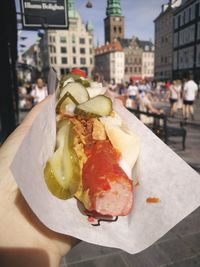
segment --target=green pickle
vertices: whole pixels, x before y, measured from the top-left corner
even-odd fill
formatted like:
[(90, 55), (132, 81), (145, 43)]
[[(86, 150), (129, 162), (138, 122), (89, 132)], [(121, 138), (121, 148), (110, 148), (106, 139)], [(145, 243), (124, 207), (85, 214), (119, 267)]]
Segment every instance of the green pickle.
[(44, 172), (45, 181), (51, 193), (55, 196), (61, 199), (68, 199), (73, 197), (77, 191), (79, 187), (81, 178), (80, 173), (80, 168), (78, 158), (73, 148), (74, 138), (73, 130), (71, 122), (68, 120), (64, 120), (58, 123), (58, 128), (56, 144), (56, 149), (53, 155), (47, 162), (45, 167)]
[(95, 97), (90, 99), (87, 101), (76, 106), (75, 110), (75, 114), (80, 115), (85, 118), (98, 117), (109, 116), (111, 113), (113, 109), (112, 107), (112, 103), (111, 99), (104, 95), (99, 95)]

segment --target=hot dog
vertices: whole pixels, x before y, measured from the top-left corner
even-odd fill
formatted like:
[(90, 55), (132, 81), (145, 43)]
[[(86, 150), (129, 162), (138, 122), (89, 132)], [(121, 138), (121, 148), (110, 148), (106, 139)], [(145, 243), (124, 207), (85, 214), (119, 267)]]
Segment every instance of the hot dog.
[(131, 170), (137, 159), (140, 149), (139, 138), (125, 127), (120, 118), (112, 109), (112, 102), (110, 98), (104, 95), (98, 95), (91, 99), (84, 87), (73, 80), (69, 80), (69, 84), (66, 80), (64, 87), (60, 90), (56, 108), (57, 114), (57, 139), (55, 152), (48, 161), (45, 167), (45, 180), (50, 191), (56, 196), (62, 199), (67, 199), (75, 196), (84, 205), (85, 209), (99, 214), (113, 216), (124, 216), (129, 214), (132, 208), (133, 202), (133, 182), (131, 178)]

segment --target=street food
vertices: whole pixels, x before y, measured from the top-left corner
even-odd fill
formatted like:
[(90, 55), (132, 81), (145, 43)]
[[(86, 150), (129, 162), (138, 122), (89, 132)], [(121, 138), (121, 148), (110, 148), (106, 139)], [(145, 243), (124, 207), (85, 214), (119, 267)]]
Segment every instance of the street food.
[(56, 107), (57, 119), (57, 133), (55, 151), (46, 164), (44, 171), (45, 180), (48, 187), (52, 194), (61, 199), (68, 199), (74, 197), (82, 203), (87, 211), (107, 216), (124, 216), (129, 214), (133, 205), (133, 190), (132, 169), (138, 157), (140, 149), (140, 144), (138, 136), (130, 131), (123, 123), (121, 119), (113, 109), (112, 100), (103, 93), (91, 98), (82, 82), (77, 80), (74, 76), (69, 76), (62, 83), (57, 94), (58, 98)]

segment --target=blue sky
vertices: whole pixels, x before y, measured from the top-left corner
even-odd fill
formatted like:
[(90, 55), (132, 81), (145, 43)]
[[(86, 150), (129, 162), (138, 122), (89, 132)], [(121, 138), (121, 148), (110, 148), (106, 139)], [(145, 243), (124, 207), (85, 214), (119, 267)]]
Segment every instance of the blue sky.
[[(153, 20), (158, 16), (161, 11), (161, 4), (169, 2), (166, 0), (121, 0), (122, 13), (125, 18), (125, 37), (128, 38), (134, 36), (136, 36), (141, 39), (146, 40), (150, 39), (154, 42), (154, 25)], [(85, 7), (87, 0), (75, 0), (75, 5), (77, 10), (80, 14), (82, 18), (83, 22), (91, 21), (94, 27), (94, 31), (95, 45), (98, 39), (100, 44), (104, 44), (104, 19), (106, 15), (106, 10), (107, 0), (89, 0), (93, 3), (93, 8), (89, 9)], [(23, 31), (19, 34), (22, 36), (26, 36), (28, 37), (26, 41), (20, 41), (20, 45), (22, 43), (29, 47), (35, 40), (37, 35), (36, 32)], [(16, 0), (17, 6), (18, 7), (19, 0)]]

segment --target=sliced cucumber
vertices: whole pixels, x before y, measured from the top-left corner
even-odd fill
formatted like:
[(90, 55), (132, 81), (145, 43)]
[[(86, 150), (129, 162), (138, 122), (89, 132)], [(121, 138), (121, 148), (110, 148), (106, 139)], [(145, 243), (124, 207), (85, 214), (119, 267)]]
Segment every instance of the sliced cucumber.
[(44, 172), (45, 181), (51, 193), (57, 197), (63, 199), (67, 199), (73, 197), (78, 189), (80, 184), (80, 170), (78, 158), (73, 148), (73, 144), (74, 136), (71, 122), (67, 120), (62, 120), (64, 121), (59, 122), (57, 135), (56, 146), (56, 150), (51, 158), (47, 162), (45, 167)]
[(77, 105), (76, 109), (75, 110), (75, 114), (80, 115), (84, 117), (96, 117), (109, 116), (112, 111), (112, 103), (111, 99), (103, 95), (99, 95), (91, 99), (84, 103)]
[(88, 100), (89, 100), (89, 95), (87, 91), (84, 86), (79, 83), (75, 82), (71, 82), (73, 83), (69, 83), (64, 87), (62, 89), (60, 95), (60, 99), (64, 97), (67, 92), (76, 100), (78, 104), (85, 102)]

